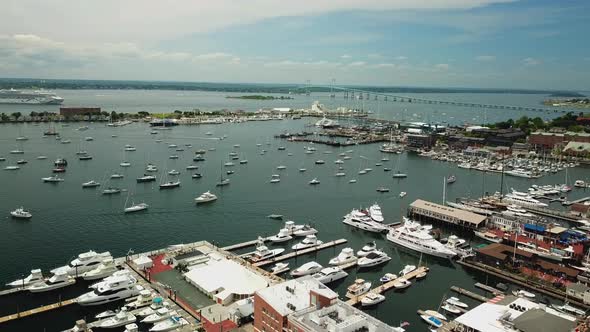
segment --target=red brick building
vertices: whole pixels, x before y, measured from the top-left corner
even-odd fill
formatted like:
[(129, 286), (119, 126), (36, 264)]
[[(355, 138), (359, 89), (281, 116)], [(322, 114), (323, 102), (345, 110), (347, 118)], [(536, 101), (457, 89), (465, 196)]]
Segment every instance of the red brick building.
[(321, 308), (331, 305), (338, 299), (338, 294), (310, 276), (295, 279), (257, 291), (254, 296), (254, 327), (257, 331), (270, 332), (282, 332), (288, 325), (288, 316), (294, 312), (312, 307)]
[(564, 145), (565, 137), (566, 136), (562, 133), (540, 132), (531, 133), (529, 137), (529, 144), (533, 147), (539, 149), (551, 149), (557, 145)]

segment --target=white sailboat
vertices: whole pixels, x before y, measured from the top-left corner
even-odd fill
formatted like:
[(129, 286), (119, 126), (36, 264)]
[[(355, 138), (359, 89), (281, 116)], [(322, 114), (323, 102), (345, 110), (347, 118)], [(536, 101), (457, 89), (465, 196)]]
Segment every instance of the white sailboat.
[(127, 206), (128, 201), (129, 201), (130, 194), (128, 191), (128, 195), (125, 203), (124, 212), (127, 213), (139, 212), (140, 211), (147, 210), (149, 206), (149, 205), (144, 202), (137, 204), (136, 205), (133, 199), (131, 205)]

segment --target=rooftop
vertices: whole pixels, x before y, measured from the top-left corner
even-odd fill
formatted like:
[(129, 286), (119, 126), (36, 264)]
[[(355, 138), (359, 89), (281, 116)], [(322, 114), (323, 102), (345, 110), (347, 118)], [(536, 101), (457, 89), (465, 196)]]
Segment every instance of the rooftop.
[(310, 292), (313, 291), (318, 294), (327, 298), (334, 299), (339, 295), (311, 276), (307, 276), (302, 278), (294, 279), (260, 290), (256, 294), (269, 304), (276, 311), (283, 316), (287, 316), (295, 311), (310, 307)]
[(411, 204), (411, 208), (417, 208), (426, 210), (445, 216), (452, 218), (458, 219), (464, 222), (470, 223), (477, 226), (478, 225), (486, 220), (486, 216), (481, 215), (467, 211), (453, 208), (441, 205), (418, 199)]
[(333, 305), (319, 309), (313, 307), (294, 313), (289, 317), (289, 321), (306, 331), (329, 332), (351, 332), (356, 331), (379, 332), (395, 332), (395, 328), (388, 325), (362, 311), (338, 299)]

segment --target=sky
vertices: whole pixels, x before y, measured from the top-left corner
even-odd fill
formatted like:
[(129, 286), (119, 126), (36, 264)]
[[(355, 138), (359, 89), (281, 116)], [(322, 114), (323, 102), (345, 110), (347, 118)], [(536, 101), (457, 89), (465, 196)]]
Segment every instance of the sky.
[(332, 80), (339, 84), (402, 86), (590, 90), (590, 2), (586, 0), (523, 0), (303, 0), (291, 1), (251, 0), (173, 0), (163, 1), (141, 0), (3, 0), (0, 16), (0, 77), (24, 78), (96, 79), (219, 82), (285, 83), (329, 85)]

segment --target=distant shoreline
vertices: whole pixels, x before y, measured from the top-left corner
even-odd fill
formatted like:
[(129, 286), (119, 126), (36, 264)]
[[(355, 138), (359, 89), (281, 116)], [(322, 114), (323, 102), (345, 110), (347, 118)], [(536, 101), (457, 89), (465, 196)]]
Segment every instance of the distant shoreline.
[(257, 100), (291, 100), (295, 98), (288, 96), (283, 96), (277, 97), (273, 96), (253, 95), (246, 95), (242, 96), (226, 96), (226, 98), (231, 99), (236, 99)]

